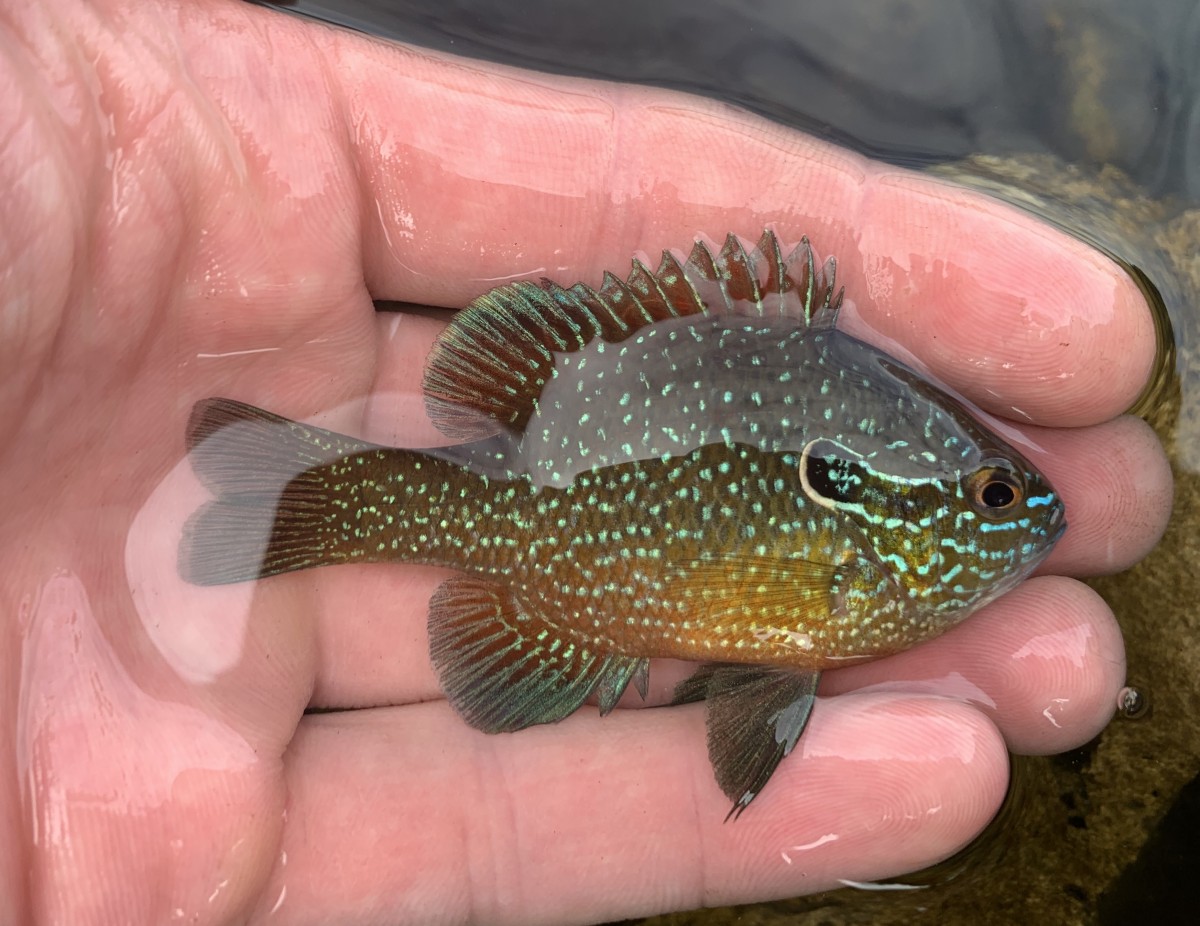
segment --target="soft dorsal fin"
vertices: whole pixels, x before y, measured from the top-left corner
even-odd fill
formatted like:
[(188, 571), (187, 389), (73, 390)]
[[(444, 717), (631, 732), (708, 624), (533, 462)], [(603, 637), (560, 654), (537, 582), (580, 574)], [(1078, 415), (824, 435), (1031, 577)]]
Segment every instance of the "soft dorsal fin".
[(432, 349), (425, 373), (424, 390), (428, 413), (440, 430), (452, 437), (475, 440), (503, 426), (522, 431), (554, 367), (554, 354), (578, 351), (597, 337), (609, 342), (622, 342), (640, 329), (669, 318), (698, 314), (730, 313), (757, 316), (792, 316), (812, 327), (833, 327), (844, 294), (836, 290), (836, 262), (831, 256), (818, 273), (807, 237), (785, 258), (774, 233), (767, 230), (749, 254), (731, 233), (716, 257), (704, 243), (697, 241), (684, 265), (667, 250), (654, 273), (636, 258), (627, 282), (607, 272), (598, 291), (578, 282), (568, 289), (548, 279), (504, 285), (480, 296), (453, 318)]

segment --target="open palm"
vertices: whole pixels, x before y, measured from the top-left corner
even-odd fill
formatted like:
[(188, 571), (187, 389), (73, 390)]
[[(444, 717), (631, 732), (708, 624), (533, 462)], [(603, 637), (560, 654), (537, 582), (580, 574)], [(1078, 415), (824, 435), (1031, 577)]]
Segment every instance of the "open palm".
[[(1153, 358), (1152, 323), (1136, 289), (1108, 259), (1000, 204), (862, 159), (714, 104), (659, 92), (549, 79), (398, 49), (235, 4), (58, 3), (1, 5), (0, 204), (0, 477), (8, 509), (0, 527), (0, 753), (16, 760), (0, 791), (0, 920), (37, 923), (294, 922), (591, 922), (664, 910), (791, 895), (912, 870), (961, 848), (994, 813), (1007, 783), (1006, 749), (1051, 753), (1090, 739), (1110, 717), (1125, 668), (1118, 629), (1103, 602), (1067, 575), (1119, 570), (1149, 550), (1170, 511), (1170, 477), (1160, 448), (1141, 422), (1114, 417), (1137, 395)], [(1025, 418), (1031, 455), (1066, 497), (1071, 530), (1039, 576), (941, 639), (892, 659), (828, 675), (809, 730), (761, 799), (735, 824), (707, 763), (701, 709), (581, 711), (560, 724), (490, 738), (467, 728), (441, 699), (425, 641), (425, 606), (444, 571), (398, 566), (343, 566), (239, 586), (193, 589), (175, 571), (181, 525), (206, 496), (184, 458), (183, 427), (195, 399), (223, 394), (385, 444), (436, 443), (418, 394), (423, 361), (440, 323), (420, 314), (376, 314), (372, 298), (457, 307), (502, 280), (541, 276), (594, 283), (638, 251), (688, 247), (695, 235), (756, 237), (765, 225), (838, 256), (854, 328), (910, 351), (987, 410)], [(665, 701), (678, 667), (652, 672), (652, 703)]]

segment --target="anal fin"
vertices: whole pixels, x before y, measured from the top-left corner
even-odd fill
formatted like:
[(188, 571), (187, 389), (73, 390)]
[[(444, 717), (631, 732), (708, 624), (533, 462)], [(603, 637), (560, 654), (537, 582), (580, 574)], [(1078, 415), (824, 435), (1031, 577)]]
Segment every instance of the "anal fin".
[(431, 658), (449, 702), (470, 725), (487, 733), (516, 731), (535, 724), (557, 722), (572, 713), (598, 688), (602, 714), (611, 710), (631, 680), (643, 691), (648, 660), (602, 652), (538, 613), (501, 584), (476, 577), (454, 577), (441, 585), (430, 602), (429, 626)]
[(727, 818), (739, 816), (761, 791), (783, 758), (790, 754), (803, 732), (815, 703), (820, 673), (790, 670), (772, 667), (728, 664), (708, 664), (676, 688), (674, 704), (704, 700), (707, 704), (707, 737), (709, 757), (719, 786), (734, 803)]

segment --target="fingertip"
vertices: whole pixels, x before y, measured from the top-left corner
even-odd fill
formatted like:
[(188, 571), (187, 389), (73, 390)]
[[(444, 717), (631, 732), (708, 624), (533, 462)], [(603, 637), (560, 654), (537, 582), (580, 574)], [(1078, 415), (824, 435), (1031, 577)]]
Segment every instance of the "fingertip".
[(871, 327), (918, 353), (940, 377), (990, 411), (1015, 419), (1059, 427), (1093, 424), (1118, 415), (1136, 400), (1152, 369), (1156, 347), (1153, 321), (1144, 295), (1126, 271), (1100, 251), (1006, 202), (929, 177), (892, 168), (878, 171), (861, 224), (862, 268), (847, 267), (847, 289), (865, 299)]
[[(1043, 577), (1031, 581), (1027, 593), (1037, 595), (1037, 608), (1048, 618), (1015, 649), (1008, 649), (1006, 658), (995, 659), (996, 676), (990, 685), (1003, 693), (992, 713), (1013, 752), (1029, 755), (1055, 754), (1093, 739), (1108, 724), (1117, 708), (1117, 694), (1125, 681), (1126, 666), (1123, 636), (1105, 601), (1094, 591), (1079, 582), (1059, 577)], [(1022, 608), (1020, 599), (1011, 606)]]
[(1122, 543), (1115, 548), (1118, 554), (1109, 558), (1105, 572), (1117, 572), (1130, 567), (1147, 555), (1164, 535), (1173, 506), (1174, 488), (1173, 475), (1166, 453), (1156, 433), (1144, 420), (1131, 416), (1125, 416), (1112, 423), (1113, 435), (1110, 454), (1101, 458), (1101, 464), (1106, 466), (1117, 489), (1106, 494), (1099, 500), (1110, 503), (1097, 523), (1111, 525), (1114, 533), (1119, 533)]
[(1111, 718), (1125, 673), (1124, 647), (1119, 625), (1100, 596), (1076, 580), (1055, 576), (1034, 577), (938, 639), (890, 658), (826, 674), (823, 692), (862, 691), (920, 692), (951, 697), (973, 704), (996, 724), (1014, 753), (1051, 754), (1074, 748), (1094, 737)]
[(987, 717), (969, 705), (944, 699), (873, 693), (823, 699), (795, 754), (782, 764), (761, 798), (733, 825), (721, 828), (705, 822), (706, 859), (737, 859), (736, 878), (709, 875), (710, 894), (702, 898), (704, 904), (740, 902), (750, 897), (771, 897), (829, 889), (846, 882), (879, 880), (918, 870), (949, 857), (971, 841), (986, 826), (1001, 805), (1008, 785), (1008, 759), (1003, 739)]
[(1067, 505), (1068, 532), (1048, 563), (1049, 568), (1079, 576), (1111, 574), (1132, 567), (1153, 549), (1165, 532), (1173, 506), (1174, 483), (1170, 464), (1159, 438), (1149, 425), (1134, 416), (1123, 416), (1094, 428), (1058, 432), (1042, 431), (1037, 439), (1044, 447), (1049, 470), (1063, 465), (1062, 475), (1052, 475)]

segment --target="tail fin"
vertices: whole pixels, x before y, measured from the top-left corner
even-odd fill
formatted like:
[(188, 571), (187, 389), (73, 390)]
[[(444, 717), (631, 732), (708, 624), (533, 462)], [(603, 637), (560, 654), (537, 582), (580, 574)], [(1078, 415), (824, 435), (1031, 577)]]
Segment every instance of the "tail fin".
[(332, 503), (329, 464), (347, 456), (379, 450), (377, 446), (294, 421), (231, 399), (211, 398), (197, 402), (189, 419), (186, 435), (191, 463), (198, 477), (217, 496), (194, 513), (185, 525), (179, 553), (179, 571), (184, 580), (198, 585), (229, 584), (343, 560), (346, 553), (335, 545), (338, 510)]

